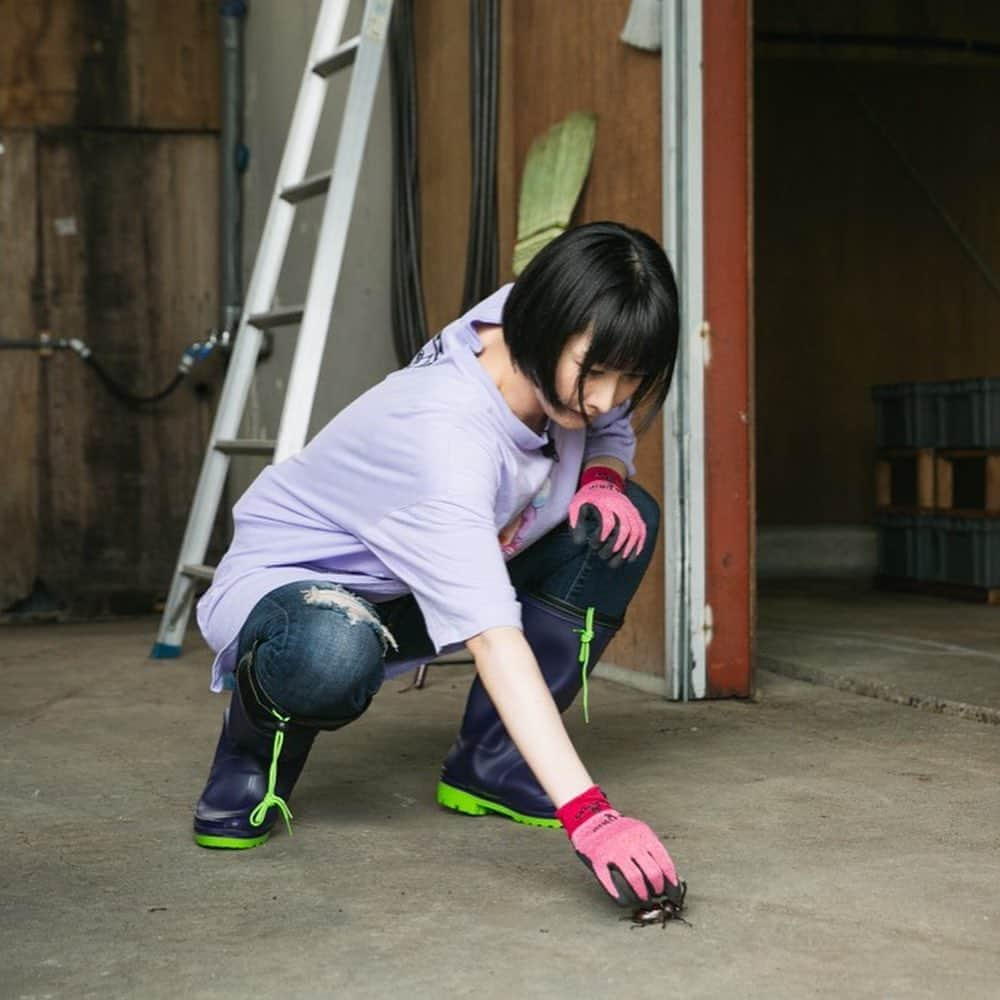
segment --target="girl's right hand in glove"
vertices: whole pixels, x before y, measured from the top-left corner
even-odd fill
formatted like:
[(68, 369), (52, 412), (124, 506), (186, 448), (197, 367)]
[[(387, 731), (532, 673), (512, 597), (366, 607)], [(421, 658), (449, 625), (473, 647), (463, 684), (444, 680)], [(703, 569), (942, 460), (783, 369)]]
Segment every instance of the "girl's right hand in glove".
[(684, 891), (671, 858), (661, 841), (645, 823), (622, 815), (614, 810), (598, 786), (594, 786), (556, 811), (580, 859), (589, 867), (607, 893), (621, 906), (640, 906), (664, 897), (678, 903), (682, 903)]

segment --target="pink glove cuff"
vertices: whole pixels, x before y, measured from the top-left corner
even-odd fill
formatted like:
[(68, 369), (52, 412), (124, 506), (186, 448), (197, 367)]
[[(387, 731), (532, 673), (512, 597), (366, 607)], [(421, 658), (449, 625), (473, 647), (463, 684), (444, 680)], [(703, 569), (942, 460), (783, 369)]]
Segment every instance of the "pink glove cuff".
[(572, 840), (573, 835), (578, 828), (596, 814), (613, 809), (599, 786), (595, 785), (555, 810), (557, 817), (562, 823), (568, 837)]
[(616, 471), (608, 467), (600, 466), (594, 466), (584, 470), (581, 476), (578, 488), (582, 488), (591, 482), (600, 481), (608, 483), (621, 492), (625, 491), (625, 481)]

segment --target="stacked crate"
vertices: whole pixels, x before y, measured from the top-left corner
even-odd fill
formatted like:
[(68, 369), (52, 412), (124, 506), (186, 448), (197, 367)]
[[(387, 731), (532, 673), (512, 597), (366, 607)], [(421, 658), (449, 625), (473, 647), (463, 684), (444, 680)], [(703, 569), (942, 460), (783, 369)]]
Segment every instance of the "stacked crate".
[(1000, 604), (1000, 378), (980, 378), (947, 382), (907, 383), (874, 387), (878, 450), (876, 460), (876, 523), (878, 542), (878, 585)]

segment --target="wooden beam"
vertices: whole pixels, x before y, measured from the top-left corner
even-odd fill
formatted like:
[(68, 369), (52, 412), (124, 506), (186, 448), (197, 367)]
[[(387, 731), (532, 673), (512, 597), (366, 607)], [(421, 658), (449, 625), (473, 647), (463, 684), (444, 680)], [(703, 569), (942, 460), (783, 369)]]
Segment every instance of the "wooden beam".
[(875, 480), (875, 501), (876, 507), (889, 507), (892, 502), (892, 491), (891, 487), (892, 473), (892, 466), (890, 460), (884, 459), (876, 459)]
[(707, 650), (707, 689), (709, 696), (748, 696), (752, 691), (751, 653), (754, 581), (752, 543), (754, 519), (754, 489), (751, 445), (752, 401), (750, 182), (750, 27), (747, 0), (703, 0), (705, 273), (706, 316), (711, 328), (711, 361), (706, 370), (705, 389), (707, 601), (713, 611), (714, 634)]
[(1000, 455), (989, 455), (986, 460), (985, 507), (988, 512), (1000, 512)]
[(936, 492), (935, 485), (935, 454), (933, 449), (920, 449), (917, 454), (917, 504), (921, 509), (930, 510), (936, 506), (935, 499)]
[[(0, 610), (29, 592), (38, 570), (38, 459), (39, 369), (44, 363), (36, 352), (2, 351), (0, 369), (0, 425), (3, 429), (4, 469), (0, 491)], [(12, 130), (3, 132), (3, 151), (0, 158), (0, 288), (4, 289), (3, 337), (11, 339), (35, 339), (39, 332), (33, 308), (32, 294), (37, 263), (36, 221), (37, 193), (36, 137), (33, 132)]]

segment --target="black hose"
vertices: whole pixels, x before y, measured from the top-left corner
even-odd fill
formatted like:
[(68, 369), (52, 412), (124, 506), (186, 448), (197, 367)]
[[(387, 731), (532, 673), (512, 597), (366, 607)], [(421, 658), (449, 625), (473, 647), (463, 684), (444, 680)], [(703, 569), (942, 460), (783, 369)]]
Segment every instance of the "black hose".
[(133, 393), (114, 380), (104, 367), (91, 354), (82, 360), (92, 369), (113, 397), (130, 406), (148, 405), (161, 401), (173, 393), (187, 375), (186, 371), (178, 370), (164, 388), (157, 392), (149, 395), (139, 395)]
[(42, 345), (36, 340), (0, 340), (0, 350), (42, 350)]
[(213, 331), (205, 342), (195, 342), (184, 351), (176, 371), (168, 383), (156, 393), (144, 395), (134, 393), (122, 385), (97, 361), (88, 345), (75, 338), (53, 338), (47, 335), (34, 340), (0, 339), (0, 350), (29, 350), (41, 352), (53, 352), (59, 350), (70, 350), (92, 369), (102, 384), (112, 396), (130, 407), (149, 405), (162, 401), (174, 392), (196, 363), (204, 359), (218, 347), (228, 345), (228, 333)]
[(399, 364), (406, 364), (420, 350), (427, 338), (427, 325), (421, 274), (421, 230), (418, 158), (417, 92), (413, 27), (413, 0), (396, 0), (390, 29), (389, 52), (392, 81), (392, 132), (394, 152), (393, 164), (391, 301), (393, 338)]

